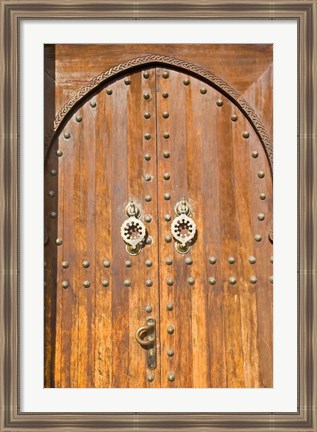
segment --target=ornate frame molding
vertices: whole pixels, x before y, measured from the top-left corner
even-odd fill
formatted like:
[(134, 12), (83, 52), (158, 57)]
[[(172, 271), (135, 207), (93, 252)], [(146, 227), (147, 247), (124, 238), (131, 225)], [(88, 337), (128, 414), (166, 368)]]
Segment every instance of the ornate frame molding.
[(226, 82), (211, 72), (197, 65), (172, 57), (160, 55), (148, 55), (132, 59), (127, 62), (117, 65), (94, 77), (89, 84), (79, 89), (66, 103), (58, 113), (50, 127), (44, 141), (44, 159), (46, 159), (51, 145), (65, 121), (80, 102), (99, 87), (107, 83), (107, 81), (117, 76), (142, 66), (148, 66), (163, 65), (189, 73), (201, 79), (222, 93), (233, 102), (248, 119), (259, 137), (269, 161), (272, 176), (273, 174), (273, 149), (272, 142), (267, 132), (261, 119), (245, 99), (240, 96), (239, 92), (232, 87)]
[[(91, 2), (84, 0), (49, 0), (0, 0), (0, 53), (2, 64), (0, 76), (0, 196), (2, 200), (0, 208), (0, 313), (1, 320), (0, 329), (1, 348), (0, 353), (0, 432), (59, 432), (101, 432), (116, 431), (169, 432), (176, 431), (197, 432), (202, 430), (210, 432), (239, 432), (250, 430), (257, 432), (271, 431), (278, 432), (314, 432), (317, 427), (317, 384), (316, 377), (317, 357), (316, 340), (317, 318), (317, 264), (317, 220), (316, 201), (317, 179), (316, 173), (317, 159), (317, 89), (316, 80), (317, 48), (317, 0), (276, 0), (272, 2), (265, 0), (208, 0), (196, 3), (180, 0), (162, 2), (142, 0), (137, 2), (102, 0)], [(135, 412), (113, 413), (29, 412), (21, 411), (19, 370), (20, 360), (20, 286), (21, 270), (19, 261), (20, 247), (20, 190), (19, 186), (20, 174), (19, 159), (20, 137), (19, 120), (20, 108), (19, 104), (20, 60), (19, 49), (20, 41), (19, 26), (21, 21), (30, 19), (42, 20), (49, 19), (170, 20), (239, 20), (243, 22), (262, 20), (276, 21), (291, 20), (297, 23), (298, 63), (298, 262), (297, 352), (298, 366), (298, 396), (296, 408), (290, 412), (211, 412), (197, 413), (155, 413)]]

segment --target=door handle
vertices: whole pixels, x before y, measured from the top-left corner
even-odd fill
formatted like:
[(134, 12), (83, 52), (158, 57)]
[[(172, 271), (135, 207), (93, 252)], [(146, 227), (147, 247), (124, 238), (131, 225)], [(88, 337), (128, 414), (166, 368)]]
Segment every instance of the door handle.
[(120, 233), (122, 238), (126, 244), (127, 252), (131, 255), (137, 255), (141, 251), (141, 247), (142, 243), (145, 238), (146, 234), (146, 229), (142, 221), (139, 219), (140, 215), (140, 210), (132, 200), (126, 207), (126, 214), (130, 217), (124, 221), (121, 227)]
[(191, 244), (195, 237), (197, 229), (194, 220), (189, 216), (190, 212), (190, 207), (188, 203), (184, 198), (181, 201), (177, 203), (175, 207), (175, 211), (177, 215), (172, 222), (171, 227), (171, 232), (173, 236), (176, 241), (175, 248), (178, 253), (185, 254), (190, 250)]
[(143, 348), (147, 350), (147, 364), (148, 368), (152, 370), (156, 368), (156, 321), (152, 318), (148, 318), (146, 325), (141, 327), (136, 331), (135, 336), (136, 340), (140, 345)]

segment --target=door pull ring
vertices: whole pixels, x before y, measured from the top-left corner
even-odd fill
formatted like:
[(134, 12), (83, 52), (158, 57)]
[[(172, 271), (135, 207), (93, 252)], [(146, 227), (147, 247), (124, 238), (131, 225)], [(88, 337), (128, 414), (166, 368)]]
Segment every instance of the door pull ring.
[(152, 370), (156, 368), (156, 321), (152, 318), (148, 318), (146, 325), (141, 327), (136, 331), (135, 336), (136, 341), (140, 344), (141, 347), (147, 350), (147, 367)]

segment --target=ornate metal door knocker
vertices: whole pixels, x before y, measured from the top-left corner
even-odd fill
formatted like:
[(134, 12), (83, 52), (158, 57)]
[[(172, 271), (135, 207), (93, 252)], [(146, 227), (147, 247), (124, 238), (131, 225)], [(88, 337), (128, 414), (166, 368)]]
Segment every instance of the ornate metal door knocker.
[(126, 207), (126, 214), (130, 217), (124, 221), (121, 227), (121, 236), (124, 241), (126, 245), (127, 252), (131, 255), (137, 255), (141, 250), (142, 243), (145, 238), (146, 234), (146, 230), (145, 226), (141, 220), (139, 219), (140, 215), (140, 210), (132, 200)]
[(192, 242), (195, 236), (196, 232), (196, 225), (193, 219), (189, 216), (190, 212), (190, 207), (188, 203), (185, 199), (183, 199), (175, 205), (175, 212), (178, 216), (174, 218), (174, 219), (171, 225), (171, 231), (173, 236), (176, 241), (175, 248), (178, 253), (185, 254), (190, 250)]

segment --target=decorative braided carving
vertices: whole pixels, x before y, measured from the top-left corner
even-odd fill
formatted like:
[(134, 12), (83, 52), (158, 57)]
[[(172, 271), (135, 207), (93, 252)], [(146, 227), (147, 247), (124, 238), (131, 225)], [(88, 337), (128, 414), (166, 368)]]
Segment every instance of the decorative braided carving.
[(272, 142), (260, 118), (253, 109), (244, 98), (239, 98), (238, 102), (241, 109), (246, 115), (255, 129), (263, 145), (270, 162), (271, 169), (272, 171), (273, 159), (273, 149)]
[(80, 100), (109, 79), (119, 74), (146, 64), (148, 66), (157, 64), (170, 66), (182, 70), (182, 72), (189, 73), (205, 80), (212, 86), (220, 91), (234, 103), (248, 118), (258, 135), (264, 148), (269, 160), (272, 174), (273, 154), (272, 143), (268, 134), (261, 120), (245, 99), (239, 97), (239, 92), (213, 73), (197, 65), (178, 59), (166, 56), (154, 54), (132, 59), (125, 63), (120, 64), (113, 67), (93, 78), (88, 84), (77, 91), (71, 99), (69, 99), (59, 112), (50, 127), (44, 141), (44, 158), (46, 159), (49, 149), (55, 137), (62, 122), (72, 109)]

